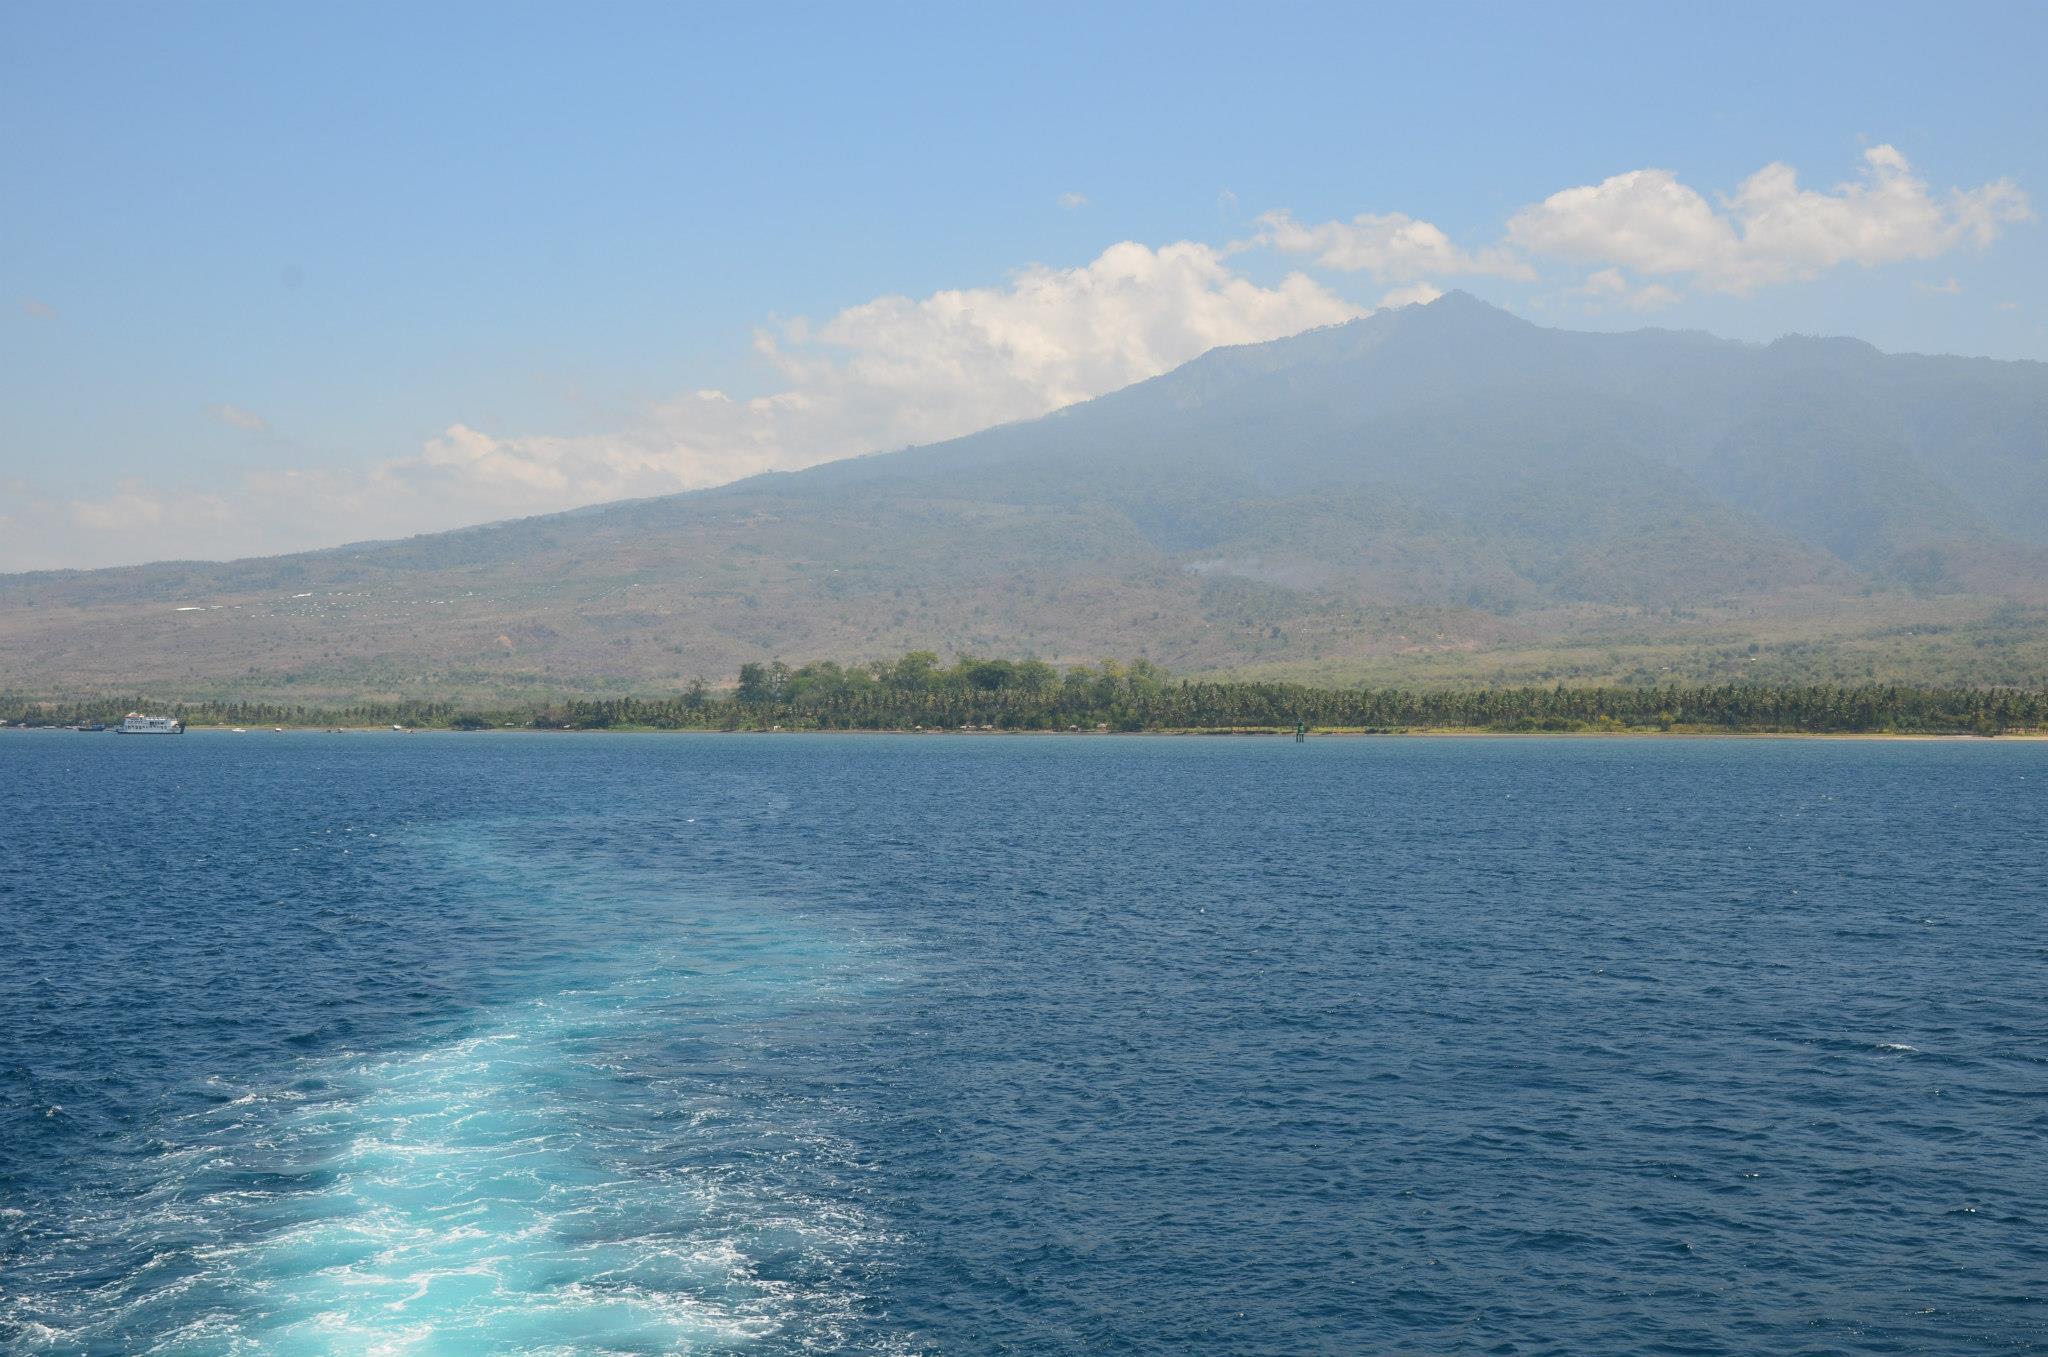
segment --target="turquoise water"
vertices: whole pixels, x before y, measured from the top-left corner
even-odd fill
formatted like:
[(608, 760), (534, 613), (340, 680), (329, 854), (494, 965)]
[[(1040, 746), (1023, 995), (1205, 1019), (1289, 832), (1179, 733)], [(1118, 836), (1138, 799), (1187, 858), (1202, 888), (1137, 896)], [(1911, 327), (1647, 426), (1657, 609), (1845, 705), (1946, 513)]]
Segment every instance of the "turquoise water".
[(2037, 1350), (2048, 1332), (2048, 747), (2038, 745), (1536, 740), (1264, 740), (224, 734), (146, 741), (50, 732), (0, 738), (0, 1347), (25, 1353), (862, 1353), (1972, 1352)]

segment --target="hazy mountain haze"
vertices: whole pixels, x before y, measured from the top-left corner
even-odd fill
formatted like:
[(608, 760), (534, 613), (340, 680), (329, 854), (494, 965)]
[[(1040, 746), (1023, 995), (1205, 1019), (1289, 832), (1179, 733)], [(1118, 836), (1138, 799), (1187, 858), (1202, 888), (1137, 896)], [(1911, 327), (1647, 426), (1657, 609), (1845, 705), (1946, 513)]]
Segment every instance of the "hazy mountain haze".
[(1224, 669), (1425, 680), (1771, 672), (2038, 682), (2048, 586), (2048, 364), (1884, 354), (1856, 340), (1789, 337), (1764, 346), (1681, 332), (1584, 333), (1542, 327), (1459, 293), (1266, 343), (1217, 349), (1160, 377), (1052, 414), (945, 442), (677, 495), (392, 542), (268, 559), (9, 576), (0, 581), (8, 686), (147, 682), (336, 692), (538, 685), (669, 686), (765, 657), (863, 659), (917, 647), (1075, 659), (1139, 652), (1182, 672)]

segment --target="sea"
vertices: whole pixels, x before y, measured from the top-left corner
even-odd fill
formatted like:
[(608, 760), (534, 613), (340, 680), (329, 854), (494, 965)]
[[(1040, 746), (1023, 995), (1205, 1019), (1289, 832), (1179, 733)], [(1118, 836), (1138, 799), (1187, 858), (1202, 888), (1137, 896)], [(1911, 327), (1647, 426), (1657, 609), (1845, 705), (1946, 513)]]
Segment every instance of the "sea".
[(10, 1354), (1352, 1354), (1981, 1354), (2048, 1348), (2048, 744), (1643, 738), (1235, 738), (195, 732), (176, 739), (13, 731), (0, 734), (0, 1350)]

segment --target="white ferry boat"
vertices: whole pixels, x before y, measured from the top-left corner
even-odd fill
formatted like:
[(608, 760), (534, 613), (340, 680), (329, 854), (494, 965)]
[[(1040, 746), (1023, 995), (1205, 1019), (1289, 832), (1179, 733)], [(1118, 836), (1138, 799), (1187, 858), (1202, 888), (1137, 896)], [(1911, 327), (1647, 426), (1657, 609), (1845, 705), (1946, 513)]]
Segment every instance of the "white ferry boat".
[(144, 715), (131, 712), (116, 729), (116, 733), (127, 734), (183, 734), (185, 727), (181, 721), (173, 717)]

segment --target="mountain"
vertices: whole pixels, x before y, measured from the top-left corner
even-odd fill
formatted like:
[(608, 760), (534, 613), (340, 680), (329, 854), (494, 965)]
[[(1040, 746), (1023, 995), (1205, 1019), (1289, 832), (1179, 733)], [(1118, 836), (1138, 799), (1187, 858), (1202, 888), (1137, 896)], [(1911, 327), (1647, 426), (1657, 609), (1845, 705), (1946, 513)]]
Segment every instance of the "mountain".
[(1225, 671), (1409, 683), (1740, 678), (2048, 683), (2048, 364), (1885, 354), (1855, 340), (1791, 337), (1763, 346), (1680, 332), (1585, 333), (1543, 328), (1456, 293), (1271, 343), (1216, 350), (1160, 377), (1044, 417), (936, 444), (676, 495), (409, 539), (266, 559), (0, 576), (0, 687), (37, 692), (143, 688), (192, 696), (648, 689), (728, 676), (747, 659), (864, 659), (920, 648), (1078, 660), (1143, 654), (1180, 673)]

